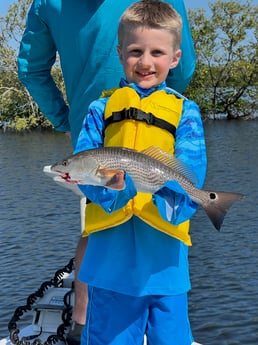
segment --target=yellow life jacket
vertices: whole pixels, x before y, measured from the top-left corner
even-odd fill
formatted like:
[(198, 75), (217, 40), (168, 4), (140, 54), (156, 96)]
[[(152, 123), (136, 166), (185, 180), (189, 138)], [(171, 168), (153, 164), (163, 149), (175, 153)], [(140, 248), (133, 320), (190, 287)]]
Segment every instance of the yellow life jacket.
[[(155, 146), (159, 147), (164, 151), (174, 155), (174, 146), (175, 140), (172, 134), (172, 129), (177, 128), (182, 114), (183, 99), (179, 99), (174, 95), (168, 94), (163, 90), (156, 91), (149, 96), (141, 99), (135, 90), (129, 87), (125, 87), (110, 91), (113, 92), (106, 104), (104, 116), (105, 120), (109, 123), (105, 130), (104, 146), (120, 146), (134, 149), (141, 151), (151, 146)], [(100, 206), (94, 203), (89, 203), (86, 208), (86, 218), (84, 236), (116, 226), (128, 221), (131, 217), (135, 215), (154, 228), (178, 239), (183, 241), (187, 245), (191, 245), (191, 240), (189, 234), (189, 220), (178, 225), (173, 225), (161, 217), (157, 208), (153, 203), (151, 194), (145, 193), (138, 193), (135, 197), (128, 202), (126, 206), (116, 211), (111, 214), (107, 214)]]

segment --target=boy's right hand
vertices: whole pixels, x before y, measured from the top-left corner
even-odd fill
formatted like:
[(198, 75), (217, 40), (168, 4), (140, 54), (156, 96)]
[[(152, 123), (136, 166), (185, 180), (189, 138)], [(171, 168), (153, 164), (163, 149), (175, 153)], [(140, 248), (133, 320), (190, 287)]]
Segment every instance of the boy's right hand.
[(128, 173), (125, 173), (125, 188), (120, 191), (114, 190), (103, 186), (83, 185), (78, 185), (80, 189), (87, 198), (93, 202), (101, 206), (107, 213), (111, 213), (125, 206), (131, 198), (132, 199), (138, 193), (135, 187), (132, 179)]

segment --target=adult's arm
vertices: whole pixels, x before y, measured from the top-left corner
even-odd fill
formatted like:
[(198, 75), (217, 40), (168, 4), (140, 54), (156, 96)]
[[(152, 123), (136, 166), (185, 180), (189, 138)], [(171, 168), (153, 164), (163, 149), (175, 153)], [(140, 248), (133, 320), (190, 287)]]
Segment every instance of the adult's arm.
[(69, 109), (60, 91), (54, 81), (51, 75), (51, 69), (56, 59), (56, 48), (46, 23), (43, 22), (39, 15), (39, 4), (34, 1), (30, 9), (27, 17), (26, 26), (20, 45), (20, 48), (18, 56), (18, 76), (23, 85), (25, 86), (37, 104), (44, 115), (53, 125), (57, 131), (65, 132), (69, 132), (70, 128), (68, 118)]
[(196, 65), (196, 57), (191, 32), (189, 25), (186, 9), (183, 0), (170, 0), (168, 1), (180, 15), (182, 19), (183, 24), (182, 33), (182, 40), (181, 44), (182, 56), (178, 65), (176, 68), (170, 71), (166, 81), (167, 85), (172, 88), (181, 93), (186, 89), (192, 78)]

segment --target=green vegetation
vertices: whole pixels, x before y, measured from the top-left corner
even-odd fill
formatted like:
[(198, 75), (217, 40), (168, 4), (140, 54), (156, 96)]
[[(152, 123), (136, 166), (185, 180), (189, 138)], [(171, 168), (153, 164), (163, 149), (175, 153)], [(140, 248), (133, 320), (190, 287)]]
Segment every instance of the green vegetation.
[[(189, 16), (197, 57), (197, 68), (193, 79), (185, 94), (191, 99), (195, 100), (200, 107), (202, 116), (215, 118), (222, 113), (228, 119), (245, 117), (252, 118), (257, 114), (257, 89), (258, 81), (257, 74), (258, 68), (257, 57), (257, 20), (258, 6), (252, 6), (250, 1), (231, 0), (227, 1), (218, 0), (214, 3), (209, 4), (210, 11), (206, 12), (202, 9), (190, 10)], [(27, 91), (18, 80), (16, 62), (19, 43), (23, 31), (26, 16), (31, 0), (18, 0), (10, 7), (6, 17), (0, 17), (0, 124), (18, 131), (38, 127), (51, 128), (51, 124), (46, 120)], [(53, 75), (60, 88), (64, 93), (64, 84), (60, 68), (57, 63), (53, 69)]]
[(214, 3), (209, 3), (210, 13), (208, 14), (201, 9), (193, 11), (189, 11), (189, 19), (197, 55), (197, 63), (196, 72), (192, 81), (187, 91), (187, 96), (195, 101), (199, 104), (202, 114), (214, 117), (219, 114), (225, 114), (228, 119), (237, 118), (245, 116), (252, 117), (257, 111), (257, 88), (258, 82), (257, 73), (258, 69), (257, 38), (258, 31), (257, 20), (258, 6), (252, 6), (250, 1), (234, 1), (222, 1), (218, 0)]

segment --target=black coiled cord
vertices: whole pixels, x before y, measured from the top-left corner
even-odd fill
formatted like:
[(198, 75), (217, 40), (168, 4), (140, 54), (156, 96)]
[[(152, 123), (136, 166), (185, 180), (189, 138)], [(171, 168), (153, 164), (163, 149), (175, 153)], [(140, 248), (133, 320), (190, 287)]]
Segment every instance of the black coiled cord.
[[(69, 262), (64, 268), (57, 270), (53, 278), (49, 281), (43, 282), (38, 290), (34, 293), (28, 296), (25, 306), (21, 306), (16, 309), (8, 325), (8, 329), (10, 334), (10, 339), (13, 344), (18, 345), (51, 345), (56, 344), (59, 340), (65, 342), (64, 336), (66, 329), (66, 327), (70, 326), (70, 322), (72, 313), (72, 308), (68, 300), (72, 293), (72, 290), (66, 293), (64, 297), (64, 302), (65, 308), (62, 314), (62, 319), (63, 323), (57, 329), (57, 335), (50, 335), (44, 343), (38, 337), (41, 333), (33, 336), (23, 337), (20, 340), (18, 335), (20, 331), (17, 327), (17, 323), (21, 318), (25, 312), (32, 310), (32, 305), (36, 302), (38, 298), (42, 298), (44, 294), (50, 286), (57, 287), (62, 287), (62, 279), (65, 273), (71, 273), (74, 268), (74, 263), (75, 259), (73, 257)], [(33, 339), (34, 339), (33, 343), (29, 342)]]

